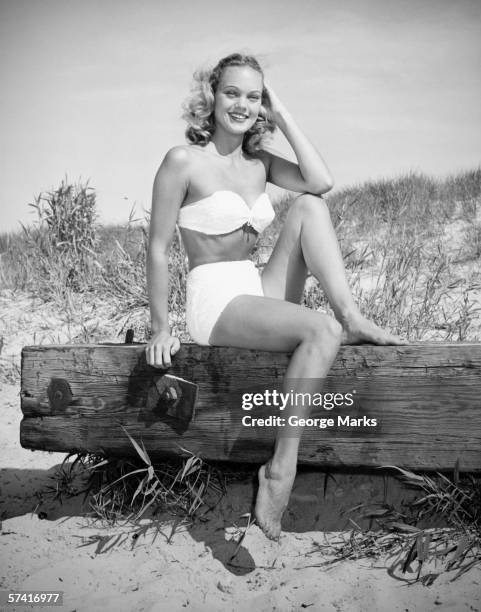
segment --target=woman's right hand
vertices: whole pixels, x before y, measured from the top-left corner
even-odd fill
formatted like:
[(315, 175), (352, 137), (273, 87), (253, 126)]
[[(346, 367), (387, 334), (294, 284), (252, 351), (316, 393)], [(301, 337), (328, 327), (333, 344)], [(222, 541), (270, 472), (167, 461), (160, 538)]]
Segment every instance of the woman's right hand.
[(152, 335), (145, 349), (147, 363), (152, 366), (160, 368), (167, 368), (171, 366), (171, 355), (175, 355), (180, 350), (180, 342), (178, 338), (171, 335), (169, 331), (161, 331)]

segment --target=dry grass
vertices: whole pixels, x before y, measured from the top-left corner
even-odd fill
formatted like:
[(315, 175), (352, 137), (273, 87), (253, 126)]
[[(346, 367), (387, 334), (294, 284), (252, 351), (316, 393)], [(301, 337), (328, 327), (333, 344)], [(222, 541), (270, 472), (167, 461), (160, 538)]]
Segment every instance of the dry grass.
[(327, 538), (322, 542), (316, 542), (314, 547), (306, 553), (306, 557), (318, 554), (332, 556), (328, 560), (304, 565), (295, 569), (302, 569), (306, 567), (330, 567), (345, 560), (368, 559), (383, 560), (383, 566), (393, 578), (409, 584), (419, 582), (429, 587), (442, 573), (456, 571), (451, 580), (452, 582), (474, 567), (481, 565), (481, 539), (479, 533), (469, 531), (461, 532), (447, 528), (414, 529), (410, 530), (399, 528), (386, 529), (375, 532), (362, 532), (356, 527), (349, 533), (338, 534), (335, 538)]
[(103, 459), (91, 466), (92, 476), (89, 487), (93, 494), (91, 504), (94, 515), (104, 521), (112, 523), (122, 520), (137, 522), (144, 517), (149, 509), (154, 515), (159, 512), (166, 511), (180, 516), (181, 520), (191, 521), (199, 518), (213, 509), (225, 493), (225, 482), (221, 473), (205, 463), (198, 457), (186, 451), (187, 458), (180, 463), (167, 461), (159, 465), (153, 465), (144, 446), (140, 445), (124, 430), (138, 454), (141, 462)]
[(106, 458), (102, 456), (88, 453), (67, 455), (52, 477), (52, 483), (41, 493), (41, 500), (52, 499), (62, 501), (82, 494), (89, 500), (90, 516), (106, 525), (127, 524), (138, 524), (141, 519), (152, 518), (164, 512), (177, 517), (176, 525), (201, 520), (216, 507), (226, 491), (226, 475), (185, 449), (183, 459), (167, 460), (160, 464), (153, 464), (143, 445), (138, 443), (124, 430), (138, 454), (138, 459)]
[[(366, 183), (361, 186), (347, 189), (329, 198), (329, 207), (338, 232), (352, 290), (363, 312), (379, 324), (413, 340), (450, 340), (455, 341), (474, 340), (478, 338), (479, 307), (477, 301), (481, 287), (479, 271), (476, 261), (479, 257), (479, 238), (481, 223), (479, 216), (479, 203), (481, 199), (481, 169), (437, 182), (421, 174), (413, 174), (396, 179)], [(313, 285), (305, 296), (305, 304), (315, 309), (320, 304), (327, 308), (319, 285)], [(450, 231), (452, 227), (469, 237), (469, 241), (454, 240)], [(471, 270), (460, 267), (461, 262), (472, 262)]]
[(54, 299), (59, 303), (67, 299), (70, 291), (83, 291), (91, 289), (90, 279), (97, 264), (95, 251), (98, 246), (96, 235), (96, 196), (94, 190), (86, 184), (69, 184), (66, 178), (56, 190), (40, 194), (31, 205), (37, 212), (37, 222), (31, 227), (22, 226), (21, 234), (6, 234), (1, 236), (0, 243), (3, 248), (0, 277), (5, 288), (16, 289), (27, 289), (44, 299)]
[(456, 465), (452, 478), (440, 473), (434, 475), (418, 474), (393, 466), (384, 466), (393, 469), (399, 474), (404, 484), (419, 491), (419, 496), (400, 509), (384, 504), (358, 506), (350, 510), (362, 511), (361, 517), (371, 519), (378, 529), (364, 531), (351, 519), (353, 530), (348, 534), (342, 534), (316, 545), (308, 556), (320, 551), (333, 557), (319, 565), (330, 566), (343, 560), (366, 558), (383, 559), (392, 577), (408, 583), (421, 582), (427, 586), (433, 583), (440, 574), (446, 571), (456, 571), (451, 580), (455, 580), (471, 568), (481, 565), (481, 492), (479, 479), (471, 475), (460, 476)]

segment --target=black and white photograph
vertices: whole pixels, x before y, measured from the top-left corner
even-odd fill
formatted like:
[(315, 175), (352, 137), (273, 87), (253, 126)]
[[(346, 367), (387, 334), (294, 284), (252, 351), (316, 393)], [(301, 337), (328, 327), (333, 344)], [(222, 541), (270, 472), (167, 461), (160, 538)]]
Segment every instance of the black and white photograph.
[(16, 612), (53, 607), (68, 612), (221, 612), (382, 612), (481, 611), (481, 0), (342, 0), (169, 2), (162, 0), (0, 0), (1, 142), (0, 281), (0, 610)]

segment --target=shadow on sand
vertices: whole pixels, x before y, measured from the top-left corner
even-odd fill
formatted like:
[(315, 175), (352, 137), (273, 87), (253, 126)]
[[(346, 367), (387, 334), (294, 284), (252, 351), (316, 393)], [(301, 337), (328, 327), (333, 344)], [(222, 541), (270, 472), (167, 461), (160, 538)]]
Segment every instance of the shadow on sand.
[[(235, 481), (229, 483), (226, 493), (212, 510), (187, 525), (171, 514), (150, 514), (137, 523), (119, 523), (113, 528), (99, 522), (87, 521), (98, 530), (98, 534), (89, 536), (80, 546), (92, 546), (92, 554), (105, 554), (113, 548), (129, 544), (133, 549), (139, 537), (150, 537), (153, 545), (160, 541), (170, 545), (180, 533), (186, 533), (209, 549), (213, 558), (221, 562), (232, 575), (247, 575), (260, 566), (243, 542), (248, 530), (255, 533), (255, 538), (265, 538), (257, 527), (248, 527), (257, 489), (256, 467), (242, 465)], [(362, 519), (362, 510), (367, 505), (383, 504), (398, 507), (413, 496), (396, 478), (378, 473), (341, 473), (331, 474), (315, 469), (300, 467), (283, 521), (283, 531), (293, 533), (342, 531), (353, 528), (351, 520), (363, 528), (374, 527), (372, 520)], [(0, 518), (4, 520), (34, 512), (40, 519), (52, 521), (70, 517), (87, 517), (91, 509), (89, 501), (81, 491), (86, 487), (80, 476), (69, 484), (68, 492), (59, 493), (60, 485), (55, 477), (63, 465), (59, 464), (47, 470), (19, 469), (0, 469)], [(279, 544), (272, 543), (273, 558)], [(358, 511), (348, 511), (358, 506)]]

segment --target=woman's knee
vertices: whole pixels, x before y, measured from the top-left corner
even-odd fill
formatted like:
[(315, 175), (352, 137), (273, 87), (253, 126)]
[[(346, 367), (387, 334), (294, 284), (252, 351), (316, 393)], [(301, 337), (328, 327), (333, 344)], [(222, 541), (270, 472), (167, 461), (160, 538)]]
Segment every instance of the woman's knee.
[(310, 322), (306, 330), (303, 340), (304, 342), (311, 343), (317, 346), (327, 344), (337, 346), (341, 344), (343, 329), (337, 320), (327, 315), (324, 315), (320, 313), (313, 313), (315, 315)]
[(312, 215), (329, 214), (329, 210), (325, 201), (322, 197), (311, 194), (305, 193), (296, 197), (290, 208), (291, 209), (303, 217), (311, 217)]

